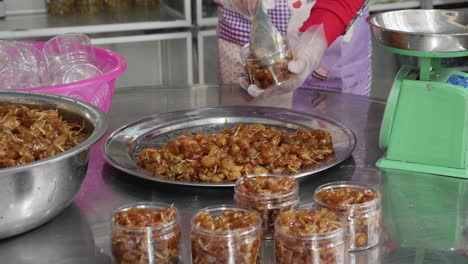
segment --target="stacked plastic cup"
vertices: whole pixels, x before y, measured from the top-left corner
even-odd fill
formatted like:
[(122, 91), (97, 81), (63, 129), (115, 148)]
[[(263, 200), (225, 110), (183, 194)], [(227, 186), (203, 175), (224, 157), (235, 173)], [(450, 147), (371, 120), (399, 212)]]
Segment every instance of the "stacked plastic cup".
[(73, 33), (66, 34), (60, 35), (44, 43), (43, 52), (47, 60), (50, 79), (50, 85), (54, 85), (74, 82), (98, 76), (102, 74), (102, 73), (96, 65), (96, 57), (90, 40), (86, 35)]
[(24, 46), (14, 42), (0, 41), (0, 82), (2, 89), (21, 88), (35, 87), (41, 85), (41, 75), (39, 65), (45, 61), (38, 62), (40, 59), (35, 57), (35, 51), (29, 49), (25, 44)]

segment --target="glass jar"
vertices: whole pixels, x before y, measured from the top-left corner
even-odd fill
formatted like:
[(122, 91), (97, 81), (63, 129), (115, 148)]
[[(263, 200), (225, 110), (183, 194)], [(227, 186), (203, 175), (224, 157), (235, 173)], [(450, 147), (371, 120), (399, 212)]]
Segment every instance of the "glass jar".
[(63, 15), (70, 14), (75, 12), (75, 1), (73, 0), (48, 0), (47, 3), (47, 9), (49, 14), (54, 15)]
[[(258, 59), (252, 52), (248, 52), (243, 60), (245, 73), (251, 84), (255, 84), (259, 89), (266, 89), (271, 86), (275, 85), (279, 85), (288, 80), (289, 80), (292, 74), (288, 68), (288, 64), (293, 58), (292, 53), (286, 46), (285, 50), (277, 53), (267, 54)], [(243, 51), (248, 50), (248, 45), (243, 48)]]
[(160, 3), (160, 1), (158, 0), (134, 0), (134, 4), (135, 8), (140, 9), (144, 8), (144, 9), (148, 8), (151, 9), (155, 9), (159, 7)]
[(285, 211), (296, 209), (299, 202), (299, 189), (296, 179), (293, 177), (277, 175), (270, 175), (259, 175), (246, 178), (241, 178), (236, 182), (234, 198), (235, 204), (240, 207), (255, 210), (259, 213), (262, 219), (262, 223), (264, 239), (272, 239), (273, 235), (275, 219), (281, 213)]
[(104, 0), (76, 0), (76, 8), (79, 13), (84, 14), (93, 14), (98, 13), (104, 10)]
[(291, 264), (302, 263), (325, 264), (336, 264), (347, 263), (348, 258), (347, 235), (347, 226), (346, 219), (340, 214), (325, 208), (321, 209), (308, 208), (308, 209), (301, 208), (298, 210), (293, 210), (282, 213), (277, 218), (275, 224), (275, 256), (277, 264)]
[[(367, 186), (350, 182), (333, 182), (318, 187), (314, 194), (314, 200), (319, 208), (327, 208), (341, 213), (347, 218), (349, 227), (349, 250), (351, 251), (367, 249), (376, 246), (380, 241), (382, 230), (382, 219), (381, 196), (378, 191)], [(333, 195), (331, 203), (324, 195)], [(372, 199), (364, 199), (363, 195), (369, 195)], [(360, 198), (365, 200), (361, 203), (357, 202)]]
[(181, 233), (178, 221), (178, 213), (177, 209), (168, 204), (149, 202), (142, 202), (121, 207), (114, 212), (112, 219), (111, 246), (113, 256), (115, 263), (130, 264), (154, 263), (175, 264), (181, 262)]
[(217, 263), (230, 264), (235, 264), (239, 263), (248, 264), (256, 264), (260, 263), (261, 241), (262, 232), (261, 227), (261, 219), (259, 215), (256, 211), (233, 207), (234, 206), (219, 206), (217, 207), (209, 207), (201, 210), (196, 213), (192, 220), (191, 234), (192, 264), (213, 264)]
[(381, 263), (383, 262), (382, 257), (382, 249), (381, 245), (379, 245), (372, 248), (366, 250), (356, 251), (349, 252), (349, 264), (362, 264), (377, 263)]
[(106, 8), (111, 11), (127, 11), (131, 8), (133, 3), (132, 0), (106, 0)]

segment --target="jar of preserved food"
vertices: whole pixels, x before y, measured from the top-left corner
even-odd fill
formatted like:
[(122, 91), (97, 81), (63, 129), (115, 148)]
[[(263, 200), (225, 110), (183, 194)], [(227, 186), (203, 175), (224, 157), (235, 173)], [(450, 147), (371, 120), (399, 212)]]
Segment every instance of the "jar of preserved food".
[(54, 15), (63, 15), (70, 14), (74, 12), (75, 12), (75, 1), (73, 0), (47, 0), (47, 9), (49, 14)]
[(160, 0), (134, 0), (134, 6), (137, 8), (148, 8), (153, 9), (158, 8), (160, 4)]
[[(293, 58), (292, 52), (286, 46), (284, 51), (281, 51), (277, 53), (267, 54), (261, 58), (256, 57), (253, 52), (249, 52), (244, 59), (244, 67), (245, 73), (251, 84), (255, 84), (258, 88), (262, 89), (266, 89), (271, 86), (275, 85), (279, 85), (288, 80), (289, 80), (292, 74), (288, 68), (288, 64)], [(248, 45), (242, 49), (247, 50), (248, 49)]]
[(314, 200), (318, 207), (330, 209), (344, 214), (348, 221), (349, 225), (349, 243), (351, 251), (367, 249), (375, 246), (380, 242), (382, 227), (382, 219), (381, 198), (380, 193), (376, 190), (364, 185), (347, 182), (335, 182), (319, 186), (314, 194)]
[(291, 210), (283, 213), (278, 216), (275, 223), (275, 256), (277, 264), (336, 264), (347, 263), (348, 258), (347, 235), (347, 225), (346, 220), (341, 214), (327, 209), (328, 208), (316, 209), (311, 208), (305, 209), (303, 208), (298, 210)]
[(131, 8), (133, 3), (132, 0), (106, 0), (106, 6), (108, 10), (113, 11), (127, 11)]
[(256, 175), (258, 176), (245, 177), (241, 178), (236, 182), (235, 189), (234, 200), (237, 206), (255, 210), (259, 213), (262, 219), (263, 231), (265, 239), (271, 239), (273, 235), (275, 218), (281, 213), (289, 210), (296, 209), (299, 202), (299, 190), (297, 182), (294, 177), (275, 175)]
[(162, 203), (147, 202), (125, 205), (115, 211), (112, 218), (111, 247), (113, 256), (115, 263), (124, 264), (131, 264), (152, 263), (171, 264), (180, 263), (181, 259), (181, 249), (180, 245), (181, 237), (181, 233), (178, 221), (178, 212), (176, 208), (170, 205)]
[(261, 219), (257, 211), (227, 206), (220, 206), (218, 207), (210, 207), (203, 209), (196, 213), (192, 220), (191, 234), (192, 264), (213, 264), (217, 263), (230, 264), (235, 264), (239, 263), (248, 264), (256, 264), (260, 263), (261, 256), (260, 256), (262, 239)]
[(76, 0), (76, 8), (79, 13), (86, 14), (93, 14), (98, 13), (104, 10), (104, 0)]

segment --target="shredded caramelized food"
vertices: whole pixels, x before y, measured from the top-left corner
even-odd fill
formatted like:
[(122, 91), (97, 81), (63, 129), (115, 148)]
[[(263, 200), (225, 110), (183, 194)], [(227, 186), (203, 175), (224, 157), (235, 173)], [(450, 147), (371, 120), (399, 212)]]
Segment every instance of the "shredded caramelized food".
[(273, 233), (275, 220), (278, 215), (283, 212), (294, 209), (298, 205), (299, 201), (297, 182), (293, 177), (283, 176), (265, 176), (245, 177), (236, 184), (234, 198), (235, 202), (238, 206), (255, 210), (259, 213), (262, 219), (264, 235), (268, 237)]
[[(176, 223), (177, 214), (174, 208), (159, 209), (139, 208), (132, 208), (126, 211), (121, 211), (114, 214), (113, 221), (115, 225), (112, 231), (111, 239), (113, 256), (116, 263), (123, 264), (148, 264), (152, 263), (165, 264), (172, 264), (179, 263), (181, 256), (180, 242), (181, 238), (181, 233), (180, 229)], [(152, 229), (144, 229), (147, 227), (152, 227)]]
[[(277, 263), (284, 264), (308, 264), (312, 263), (323, 264), (337, 264), (344, 263), (347, 258), (346, 235), (343, 221), (338, 214), (325, 208), (318, 210), (310, 210), (290, 211), (280, 214), (277, 219), (275, 234), (275, 252)], [(335, 234), (322, 235), (340, 229), (343, 231)]]
[(350, 230), (349, 240), (350, 250), (357, 250), (369, 248), (378, 244), (380, 238), (382, 226), (382, 214), (380, 204), (377, 199), (378, 195), (377, 191), (371, 189), (350, 187), (338, 187), (336, 188), (325, 188), (318, 191), (315, 195), (315, 199), (321, 203), (321, 207), (336, 211), (345, 215), (348, 219)]
[(0, 168), (13, 167), (53, 156), (70, 149), (82, 142), (89, 136), (84, 130), (84, 124), (78, 124), (63, 120), (57, 109), (43, 109), (38, 107), (31, 109), (25, 106), (13, 104), (0, 105)]
[(229, 129), (225, 128), (220, 133), (207, 135), (203, 133), (193, 136), (185, 134), (170, 142), (162, 148), (148, 148), (141, 151), (138, 155), (137, 162), (139, 166), (152, 172), (157, 177), (162, 176), (171, 180), (190, 182), (202, 182), (219, 183), (234, 182), (243, 175), (256, 174), (283, 174), (296, 173), (299, 169), (315, 165), (333, 153), (332, 139), (330, 133), (324, 130), (314, 130), (306, 131), (299, 128), (293, 135), (284, 130), (266, 127), (260, 124), (245, 125), (240, 122), (236, 127)]
[(160, 226), (165, 224), (170, 223), (176, 220), (176, 211), (172, 208), (163, 209), (159, 210), (154, 210), (147, 208), (131, 208), (130, 210), (117, 212), (114, 217), (114, 222), (120, 226), (132, 228), (133, 227), (153, 227)]
[(237, 263), (252, 264), (260, 264), (261, 232), (258, 215), (255, 211), (243, 210), (227, 209), (222, 210), (220, 214), (215, 215), (207, 211), (198, 214), (194, 219), (191, 236), (192, 254), (192, 264), (198, 264)]
[(301, 236), (301, 234), (320, 233), (325, 233), (333, 231), (343, 227), (344, 225), (340, 219), (338, 214), (330, 210), (324, 208), (320, 210), (312, 210), (288, 211), (282, 214), (278, 218), (278, 227), (282, 233), (296, 235)]
[(243, 177), (242, 183), (238, 185), (236, 189), (238, 191), (245, 194), (263, 196), (276, 196), (290, 193), (292, 191), (297, 187), (297, 182), (293, 177), (283, 176), (285, 177), (263, 176), (256, 176), (254, 177)]
[(197, 215), (195, 219), (195, 224), (197, 228), (202, 228), (206, 230), (219, 231), (224, 231), (242, 229), (250, 229), (255, 228), (258, 220), (258, 216), (254, 211), (234, 210), (223, 210), (220, 215), (212, 216), (209, 211), (205, 211)]
[(287, 56), (281, 59), (279, 59), (269, 65), (262, 65), (255, 55), (250, 52), (246, 58), (246, 62), (244, 66), (246, 76), (248, 76), (251, 83), (262, 89), (266, 89), (271, 86), (277, 85), (283, 82), (288, 80), (292, 74), (288, 68), (288, 62), (293, 59), (292, 53), (290, 51)]
[(361, 189), (355, 188), (345, 187), (343, 188), (337, 188), (336, 190), (332, 188), (320, 190), (316, 195), (317, 199), (330, 206), (346, 207), (346, 206), (365, 203), (374, 200), (377, 196), (375, 191), (371, 189)]

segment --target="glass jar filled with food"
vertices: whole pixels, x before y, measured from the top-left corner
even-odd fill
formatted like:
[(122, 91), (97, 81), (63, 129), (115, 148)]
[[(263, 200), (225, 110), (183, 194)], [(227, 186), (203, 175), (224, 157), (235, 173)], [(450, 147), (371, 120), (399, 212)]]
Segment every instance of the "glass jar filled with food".
[[(259, 89), (266, 89), (271, 86), (279, 85), (288, 80), (289, 80), (292, 74), (288, 68), (288, 64), (293, 58), (292, 52), (285, 46), (285, 50), (274, 53), (265, 55), (260, 58), (256, 56), (253, 52), (249, 51), (244, 59), (244, 68), (247, 78), (251, 84), (255, 84)], [(248, 45), (243, 48), (248, 51)]]
[(210, 207), (203, 209), (196, 213), (192, 220), (191, 235), (192, 264), (213, 264), (217, 263), (230, 264), (240, 263), (247, 264), (256, 264), (260, 263), (261, 255), (260, 257), (262, 238), (261, 219), (259, 213), (253, 210), (243, 209), (230, 206), (221, 206), (217, 207)]
[(181, 262), (181, 248), (180, 244), (181, 238), (181, 233), (178, 221), (178, 212), (176, 208), (170, 205), (162, 203), (147, 202), (125, 205), (115, 211), (112, 218), (111, 247), (113, 256), (115, 263), (126, 264), (156, 263), (173, 264)]
[(132, 7), (133, 1), (134, 0), (106, 0), (106, 8), (111, 11), (119, 11), (117, 12), (123, 11), (127, 11)]
[(150, 9), (154, 9), (158, 8), (160, 4), (160, 0), (134, 0), (134, 7), (138, 9), (145, 9), (149, 8)]
[(283, 213), (278, 216), (275, 223), (275, 256), (277, 264), (303, 264), (307, 263), (320, 264), (334, 264), (347, 263), (348, 258), (347, 235), (347, 226), (346, 219), (340, 214), (327, 208), (317, 209), (311, 208), (301, 208), (298, 210), (291, 210)]
[(76, 8), (79, 13), (84, 14), (93, 14), (98, 13), (104, 10), (104, 4), (105, 6), (104, 0), (76, 0)]
[(70, 14), (75, 12), (75, 1), (73, 0), (47, 0), (47, 9), (49, 14), (54, 15), (63, 15)]
[(271, 239), (273, 235), (274, 225), (275, 220), (278, 215), (285, 211), (291, 210), (296, 208), (299, 202), (298, 183), (294, 177), (274, 175), (255, 175), (257, 176), (243, 177), (236, 182), (235, 189), (234, 200), (237, 206), (255, 210), (259, 213), (262, 219), (264, 238), (267, 239)]
[(347, 182), (335, 182), (319, 186), (314, 194), (314, 200), (319, 207), (326, 208), (339, 212), (345, 215), (349, 223), (349, 242), (351, 251), (367, 249), (375, 246), (379, 243), (382, 231), (382, 219), (381, 198), (380, 193), (376, 190), (364, 185)]

